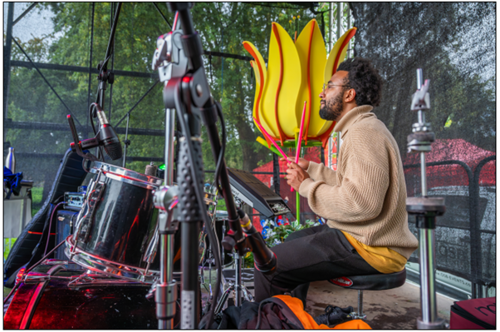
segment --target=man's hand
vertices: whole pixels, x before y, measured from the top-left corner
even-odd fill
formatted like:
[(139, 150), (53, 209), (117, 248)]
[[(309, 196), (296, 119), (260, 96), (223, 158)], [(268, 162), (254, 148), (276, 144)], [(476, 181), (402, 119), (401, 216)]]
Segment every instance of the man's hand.
[(292, 187), (298, 192), (299, 188), (301, 184), (305, 179), (310, 178), (309, 174), (302, 168), (294, 162), (290, 162), (288, 166), (286, 178), (288, 184)]
[[(303, 158), (299, 158), (297, 165), (304, 170), (307, 170), (309, 166), (309, 161)], [(280, 158), (280, 161), (288, 161), (294, 163), (295, 161), (295, 159), (291, 157), (286, 158), (288, 159), (282, 158)]]

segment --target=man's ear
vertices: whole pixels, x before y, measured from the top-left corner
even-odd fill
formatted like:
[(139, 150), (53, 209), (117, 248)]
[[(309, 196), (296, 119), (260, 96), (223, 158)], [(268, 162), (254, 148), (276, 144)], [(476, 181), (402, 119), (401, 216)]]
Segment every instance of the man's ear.
[(355, 100), (356, 93), (354, 89), (353, 90), (352, 88), (348, 90), (344, 96), (345, 100), (345, 102), (350, 103), (350, 102), (354, 102)]

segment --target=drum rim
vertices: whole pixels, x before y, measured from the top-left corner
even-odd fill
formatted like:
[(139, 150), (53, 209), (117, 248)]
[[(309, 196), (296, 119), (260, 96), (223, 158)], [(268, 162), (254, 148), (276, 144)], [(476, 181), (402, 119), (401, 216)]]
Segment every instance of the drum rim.
[[(125, 182), (132, 184), (137, 184), (133, 182), (138, 182), (146, 185), (150, 185), (158, 187), (162, 184), (163, 180), (160, 178), (153, 176), (147, 175), (128, 169), (114, 165), (98, 161), (94, 161), (94, 166), (89, 171), (93, 173), (97, 173), (102, 170), (105, 174), (109, 172), (110, 173), (119, 176), (117, 177), (113, 177), (114, 180)], [(128, 177), (123, 179), (123, 176)]]
[[(145, 273), (145, 269), (132, 266), (122, 263), (117, 263), (109, 260), (86, 252), (76, 246), (72, 240), (73, 235), (69, 235), (66, 239), (66, 247), (64, 251), (68, 259), (72, 256), (71, 260), (76, 263), (90, 270), (110, 276), (146, 283), (152, 283), (159, 278), (160, 272), (155, 270), (149, 270), (147, 276)], [(105, 270), (107, 267), (124, 273), (122, 276)], [(125, 267), (129, 270), (127, 270), (119, 267)], [(74, 252), (71, 251), (74, 247)]]

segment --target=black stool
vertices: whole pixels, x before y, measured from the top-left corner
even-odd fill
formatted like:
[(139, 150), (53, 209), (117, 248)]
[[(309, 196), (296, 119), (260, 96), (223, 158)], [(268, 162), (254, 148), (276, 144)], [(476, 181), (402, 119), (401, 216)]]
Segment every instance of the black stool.
[(396, 288), (402, 286), (406, 280), (406, 269), (401, 270), (403, 271), (389, 274), (365, 275), (334, 278), (327, 281), (331, 283), (344, 288), (354, 289), (358, 290), (358, 313), (351, 313), (352, 319), (364, 319), (367, 317), (363, 313), (363, 290), (386, 290)]

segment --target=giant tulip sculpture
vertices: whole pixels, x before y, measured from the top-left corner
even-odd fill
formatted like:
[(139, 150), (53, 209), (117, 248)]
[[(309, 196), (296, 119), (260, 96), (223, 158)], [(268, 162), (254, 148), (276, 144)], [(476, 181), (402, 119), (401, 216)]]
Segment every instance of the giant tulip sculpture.
[[(267, 68), (262, 56), (252, 43), (247, 41), (242, 42), (245, 48), (255, 60), (250, 62), (255, 74), (256, 88), (253, 111), (254, 121), (258, 122), (269, 134), (273, 140), (278, 141), (285, 147), (296, 147), (298, 140), (304, 140), (306, 146), (326, 145), (335, 123), (331, 121), (324, 120), (319, 117), (320, 100), (319, 95), (322, 90), (323, 84), (327, 83), (345, 57), (349, 40), (356, 34), (356, 28), (349, 29), (335, 44), (327, 59), (326, 48), (317, 22), (314, 18), (305, 27), (300, 34), (295, 43), (284, 29), (278, 24), (273, 22), (272, 27)], [(298, 137), (304, 102), (306, 103), (303, 137)], [(271, 148), (271, 143), (265, 135), (267, 143), (259, 136), (258, 141)]]

